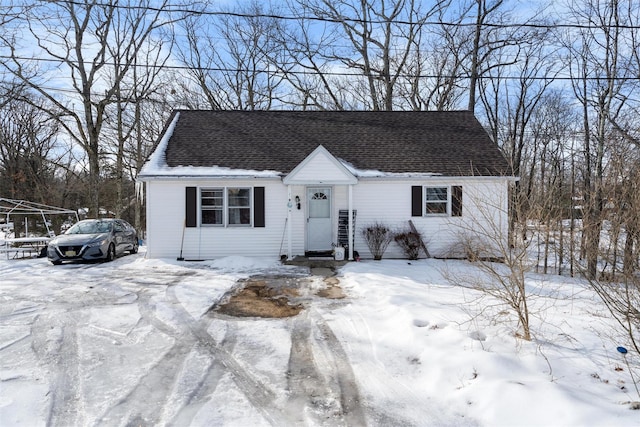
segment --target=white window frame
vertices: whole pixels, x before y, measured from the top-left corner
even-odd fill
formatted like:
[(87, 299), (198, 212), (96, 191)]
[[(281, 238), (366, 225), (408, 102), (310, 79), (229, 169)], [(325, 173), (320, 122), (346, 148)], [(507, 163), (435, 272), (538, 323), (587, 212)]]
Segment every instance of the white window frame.
[[(199, 209), (199, 221), (201, 226), (210, 227), (225, 227), (224, 211), (225, 187), (204, 187), (199, 189), (199, 197), (198, 201)], [(203, 205), (202, 201), (204, 192), (213, 192), (218, 191), (222, 192), (222, 206), (213, 208), (205, 207), (208, 205)], [(203, 210), (221, 210), (222, 215), (221, 216), (222, 222), (218, 224), (219, 223), (203, 223)]]
[[(223, 187), (200, 187), (199, 190), (198, 206), (199, 222), (202, 227), (253, 227), (254, 205), (252, 187), (242, 186), (225, 186)], [(209, 209), (202, 204), (203, 193), (208, 191), (222, 191), (222, 206)], [(230, 190), (248, 190), (249, 200), (249, 206), (231, 206), (229, 203)], [(249, 209), (249, 222), (246, 224), (231, 224), (229, 213), (230, 209)], [(202, 214), (204, 210), (222, 210), (222, 223), (216, 224), (203, 223), (203, 216)]]
[[(423, 201), (422, 205), (423, 209), (423, 216), (427, 216), (431, 217), (436, 216), (451, 216), (451, 201), (452, 193), (451, 186), (445, 185), (430, 185), (426, 186), (423, 186)], [(447, 194), (446, 195), (446, 201), (436, 201), (438, 200), (431, 201), (427, 200), (428, 189), (445, 189)], [(428, 212), (427, 206), (429, 203), (434, 204), (446, 204), (445, 212)]]

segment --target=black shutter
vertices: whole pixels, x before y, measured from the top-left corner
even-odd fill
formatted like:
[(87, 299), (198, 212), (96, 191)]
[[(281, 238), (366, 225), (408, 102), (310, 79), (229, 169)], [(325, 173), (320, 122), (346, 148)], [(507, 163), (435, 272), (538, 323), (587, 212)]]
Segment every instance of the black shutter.
[(451, 216), (458, 217), (462, 216), (462, 186), (451, 186), (452, 193), (451, 206)]
[(265, 187), (254, 187), (253, 191), (254, 195), (254, 201), (253, 199), (254, 207), (254, 227), (265, 227)]
[(423, 216), (423, 199), (422, 186), (411, 186), (411, 217), (419, 217)]
[(185, 201), (186, 199), (185, 210), (185, 227), (197, 227), (197, 187), (186, 187), (186, 194)]

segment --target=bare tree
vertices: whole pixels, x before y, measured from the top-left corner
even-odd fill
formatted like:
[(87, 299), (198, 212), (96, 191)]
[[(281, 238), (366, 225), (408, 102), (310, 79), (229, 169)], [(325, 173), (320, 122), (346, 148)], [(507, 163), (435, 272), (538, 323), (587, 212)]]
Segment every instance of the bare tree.
[(470, 288), (492, 297), (501, 304), (505, 304), (516, 317), (518, 326), (515, 335), (525, 340), (532, 340), (531, 313), (529, 303), (531, 293), (526, 284), (526, 274), (532, 270), (534, 262), (529, 256), (529, 248), (533, 239), (525, 239), (521, 237), (526, 233), (525, 224), (518, 224), (520, 231), (517, 239), (508, 239), (508, 222), (501, 219), (506, 217), (508, 202), (486, 190), (465, 193), (466, 205), (476, 205), (473, 211), (467, 209), (465, 222), (459, 226), (458, 247), (452, 249), (463, 252), (478, 270), (472, 273), (462, 273), (444, 272), (447, 279), (456, 285)]
[[(35, 97), (20, 93), (20, 97), (15, 96), (16, 92), (12, 91), (5, 97), (0, 97), (0, 193), (7, 197), (32, 200), (41, 203), (52, 203), (54, 195), (52, 190), (55, 173), (55, 164), (49, 160), (54, 158), (53, 151), (57, 144), (58, 127), (55, 121), (41, 111), (46, 108), (46, 102)], [(25, 102), (19, 98), (29, 97), (31, 101)], [(35, 108), (33, 104), (41, 104)]]
[[(471, 44), (468, 55), (468, 62), (464, 62), (469, 80), (469, 92), (468, 111), (475, 111), (476, 104), (478, 83), (482, 78), (496, 68), (517, 63), (518, 56), (517, 48), (524, 39), (524, 34), (519, 34), (519, 28), (501, 24), (508, 23), (509, 18), (507, 12), (503, 10), (507, 4), (504, 0), (469, 0), (467, 13), (474, 18), (473, 32), (470, 38)], [(517, 50), (509, 56), (504, 56), (500, 54), (506, 47), (513, 47)]]
[[(528, 218), (540, 226), (538, 234), (542, 244), (538, 246), (538, 267), (542, 262), (542, 272), (548, 273), (550, 253), (554, 251), (556, 272), (562, 274), (565, 261), (573, 262), (573, 257), (565, 245), (565, 226), (562, 220), (572, 218), (572, 178), (569, 172), (572, 154), (572, 144), (575, 133), (576, 114), (566, 97), (560, 90), (548, 90), (541, 100), (532, 117), (528, 130), (532, 152), (526, 158), (523, 188), (519, 201)], [(570, 231), (573, 230), (574, 221), (570, 222)], [(574, 239), (574, 234), (569, 232), (569, 239)]]
[[(430, 25), (425, 27), (424, 31), (420, 31), (413, 41), (412, 57), (408, 63), (406, 83), (400, 86), (400, 95), (406, 99), (412, 110), (433, 110), (442, 111), (456, 109), (466, 90), (466, 82), (463, 65), (467, 60), (468, 51), (466, 41), (468, 34), (463, 23), (464, 15), (458, 15), (452, 22), (448, 22), (441, 25)], [(443, 21), (449, 19), (443, 9), (438, 20)]]
[[(526, 191), (532, 189), (525, 184), (532, 181), (537, 163), (534, 158), (537, 149), (531, 136), (530, 124), (554, 77), (553, 62), (545, 60), (546, 50), (543, 44), (545, 33), (534, 35), (528, 34), (529, 41), (518, 48), (518, 60), (517, 64), (503, 65), (510, 61), (492, 57), (498, 55), (508, 55), (505, 51), (495, 51), (488, 57), (493, 64), (502, 64), (493, 68), (493, 77), (479, 80), (482, 105), (493, 138), (500, 147), (510, 163), (514, 176), (522, 177), (525, 187), (519, 180), (513, 188), (510, 215), (510, 236), (515, 239), (515, 231), (516, 223), (526, 220), (516, 215), (527, 215), (527, 207), (531, 194)], [(503, 80), (502, 76), (511, 77)]]
[[(11, 45), (11, 62), (2, 63), (6, 70), (55, 106), (47, 109), (59, 122), (67, 134), (86, 154), (89, 173), (90, 208), (93, 215), (98, 215), (100, 204), (99, 198), (101, 161), (104, 151), (102, 135), (104, 125), (108, 117), (108, 107), (115, 102), (116, 94), (122, 82), (131, 72), (137, 57), (146, 46), (144, 42), (155, 36), (159, 28), (172, 22), (170, 17), (162, 10), (169, 4), (165, 1), (152, 6), (149, 0), (132, 2), (111, 0), (99, 3), (91, 0), (47, 2), (32, 9), (23, 19), (38, 51), (30, 60), (18, 44)], [(64, 74), (70, 93), (65, 100), (58, 95), (60, 87), (46, 81), (52, 77), (54, 70), (57, 75)], [(118, 72), (109, 77), (107, 67), (114, 63), (120, 64)], [(121, 44), (116, 52), (110, 48), (117, 40)], [(53, 63), (53, 69), (45, 66)]]
[[(342, 46), (343, 40), (340, 33), (334, 30), (334, 24), (325, 22), (320, 23), (306, 17), (303, 10), (298, 18), (292, 23), (279, 25), (276, 37), (279, 53), (271, 58), (271, 62), (284, 77), (292, 92), (286, 95), (286, 103), (303, 109), (336, 110), (345, 110), (359, 108), (352, 96), (354, 90), (348, 77), (336, 75), (336, 64), (325, 53), (330, 46)], [(297, 11), (295, 2), (291, 2), (290, 8)]]
[(187, 66), (190, 82), (183, 84), (182, 89), (196, 99), (187, 101), (189, 106), (203, 104), (212, 109), (230, 109), (263, 110), (269, 109), (280, 95), (278, 89), (284, 79), (272, 62), (275, 55), (275, 37), (279, 24), (277, 20), (264, 16), (263, 6), (254, 0), (246, 6), (236, 7), (230, 14), (212, 17), (195, 16), (183, 22), (183, 29), (188, 43), (182, 45), (178, 44), (178, 56), (181, 62)]
[[(356, 98), (363, 108), (375, 110), (393, 110), (399, 85), (409, 70), (417, 40), (428, 19), (438, 13), (449, 4), (449, 0), (437, 0), (427, 7), (417, 0), (396, 0), (385, 2), (370, 0), (341, 0), (337, 1), (323, 0), (302, 1), (292, 0), (290, 8), (334, 24), (322, 34), (329, 35), (323, 41), (325, 45), (315, 44), (314, 56), (301, 65), (314, 67), (318, 72), (318, 63), (327, 63), (347, 71), (358, 71), (358, 78), (350, 75), (351, 96)], [(306, 29), (301, 32), (307, 37), (313, 36)], [(334, 101), (336, 89), (332, 89)], [(324, 80), (325, 87), (329, 80)]]
[[(630, 353), (636, 360), (640, 360), (640, 280), (638, 276), (633, 274), (624, 274), (620, 280), (613, 283), (606, 281), (594, 279), (589, 280), (591, 286), (603, 301), (609, 312), (617, 323), (620, 336), (611, 337), (619, 343), (618, 339), (626, 340), (624, 345), (630, 347)], [(639, 398), (640, 398), (640, 386), (637, 380), (634, 385)], [(633, 364), (629, 364), (629, 369), (634, 369)]]
[(565, 43), (569, 57), (574, 94), (580, 103), (582, 111), (583, 133), (583, 151), (582, 190), (584, 201), (583, 232), (582, 246), (586, 262), (586, 273), (589, 278), (595, 278), (598, 270), (598, 262), (605, 196), (604, 180), (605, 174), (605, 160), (608, 144), (615, 130), (611, 123), (611, 118), (624, 107), (629, 89), (627, 75), (633, 69), (629, 58), (622, 47), (625, 39), (623, 1), (600, 2), (589, 0), (584, 0), (571, 9), (574, 16), (591, 25), (580, 29), (577, 43), (573, 37)]
[[(108, 108), (110, 119), (107, 123), (108, 129), (104, 136), (114, 141), (105, 148), (105, 154), (111, 157), (109, 165), (113, 170), (115, 189), (115, 199), (112, 208), (116, 216), (120, 218), (129, 207), (135, 210), (133, 224), (140, 230), (139, 200), (133, 189), (133, 182), (146, 156), (144, 139), (146, 135), (146, 146), (150, 145), (160, 133), (141, 134), (141, 110), (147, 106), (151, 107), (151, 102), (144, 102), (153, 97), (161, 89), (160, 78), (165, 72), (165, 66), (171, 55), (172, 43), (158, 38), (145, 38), (137, 54), (130, 58), (124, 50), (132, 48), (128, 40), (127, 23), (132, 19), (128, 10), (116, 9), (113, 20), (114, 32), (114, 43), (109, 44), (108, 49), (113, 60), (106, 68), (115, 88), (114, 103)], [(129, 66), (131, 71), (123, 78), (119, 77), (126, 71)], [(152, 118), (152, 120), (163, 122), (163, 116)], [(131, 164), (138, 165), (131, 169)], [(130, 141), (136, 139), (135, 144)], [(130, 189), (127, 193), (126, 188)]]

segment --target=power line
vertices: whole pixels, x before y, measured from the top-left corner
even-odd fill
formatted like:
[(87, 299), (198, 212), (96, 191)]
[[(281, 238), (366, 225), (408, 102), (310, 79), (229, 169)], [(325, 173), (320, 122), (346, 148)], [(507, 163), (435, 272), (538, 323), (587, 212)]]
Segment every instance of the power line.
[[(478, 24), (474, 22), (416, 21), (399, 19), (391, 20), (385, 20), (353, 18), (344, 16), (340, 17), (326, 17), (311, 15), (288, 15), (269, 13), (249, 13), (226, 11), (213, 11), (204, 9), (200, 10), (179, 5), (168, 4), (163, 7), (156, 7), (148, 5), (134, 5), (112, 4), (101, 2), (92, 2), (91, 6), (119, 9), (148, 11), (156, 13), (177, 13), (202, 16), (224, 16), (248, 19), (271, 19), (287, 21), (312, 21), (339, 24), (343, 23), (374, 24), (379, 25), (393, 23), (399, 25), (439, 25), (449, 27), (474, 27)], [(600, 29), (604, 28), (629, 29), (635, 30), (640, 29), (640, 25), (614, 23), (603, 26), (592, 24), (568, 23), (544, 23), (529, 22), (525, 23), (481, 23), (484, 28), (519, 28), (542, 29)], [(76, 6), (86, 6), (87, 4), (79, 1), (65, 0), (64, 3)], [(41, 3), (51, 4), (51, 0), (37, 0)], [(11, 6), (0, 6), (0, 8), (11, 8)]]
[[(186, 65), (131, 64), (130, 66), (142, 69), (147, 69), (183, 71), (190, 71), (197, 70), (209, 72), (236, 73), (246, 73), (267, 74), (275, 76), (297, 75), (304, 76), (310, 76), (321, 75), (339, 77), (370, 77), (379, 78), (382, 74), (358, 72), (330, 71), (323, 72), (308, 70), (288, 70), (270, 69), (258, 70), (247, 68), (240, 68), (203, 66), (193, 67)], [(556, 76), (552, 77), (544, 76), (529, 76), (525, 77), (514, 75), (506, 75), (496, 76), (485, 74), (479, 77), (483, 79), (508, 80), (571, 81), (579, 80), (596, 81), (606, 81), (610, 80), (621, 81), (632, 81), (636, 80), (640, 81), (640, 76), (618, 76), (614, 77), (600, 76), (577, 77), (565, 76)], [(448, 75), (438, 74), (418, 74), (402, 73), (399, 77), (411, 79), (432, 79), (439, 78), (446, 79), (463, 80), (471, 77), (467, 74)], [(8, 59), (20, 61), (46, 62), (51, 63), (62, 64), (67, 62), (61, 59), (34, 57), (25, 57), (0, 55), (0, 59)], [(100, 65), (115, 66), (115, 63), (105, 62)]]

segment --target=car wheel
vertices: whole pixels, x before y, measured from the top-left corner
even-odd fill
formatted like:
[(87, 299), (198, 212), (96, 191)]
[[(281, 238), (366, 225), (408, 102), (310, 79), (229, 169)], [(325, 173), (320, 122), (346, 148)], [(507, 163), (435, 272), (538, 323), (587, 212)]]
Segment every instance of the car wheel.
[(105, 260), (105, 261), (109, 262), (114, 260), (116, 256), (115, 250), (115, 246), (112, 242), (109, 246)]
[(56, 260), (55, 261), (51, 261), (52, 264), (55, 265), (61, 265), (62, 263), (62, 261)]
[(136, 254), (138, 251), (139, 247), (138, 243), (135, 243), (130, 251), (131, 254)]

